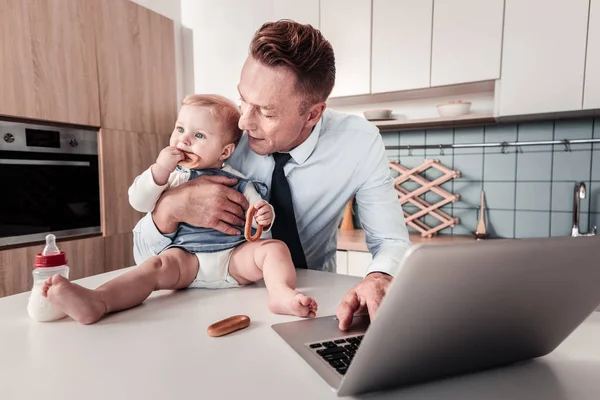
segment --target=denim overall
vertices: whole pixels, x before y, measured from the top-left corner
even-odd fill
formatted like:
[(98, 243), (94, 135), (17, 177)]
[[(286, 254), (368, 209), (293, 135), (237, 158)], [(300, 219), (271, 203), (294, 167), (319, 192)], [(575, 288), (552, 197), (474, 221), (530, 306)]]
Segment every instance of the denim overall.
[[(176, 232), (164, 235), (173, 241), (166, 247), (162, 251), (172, 247), (179, 247), (191, 253), (207, 253), (220, 251), (236, 247), (246, 241), (244, 234), (244, 226), (236, 227), (243, 233), (239, 235), (228, 235), (214, 229), (194, 226), (181, 222)], [(231, 178), (237, 179), (237, 183), (231, 187), (243, 194), (248, 184), (253, 184), (260, 196), (264, 199), (267, 193), (268, 189), (266, 185), (260, 182), (252, 181), (219, 169), (205, 169), (201, 170), (190, 170), (190, 175), (189, 180), (195, 179), (203, 175), (221, 175)], [(252, 235), (256, 233), (256, 228), (252, 228)], [(177, 166), (178, 169), (183, 170), (181, 166)]]

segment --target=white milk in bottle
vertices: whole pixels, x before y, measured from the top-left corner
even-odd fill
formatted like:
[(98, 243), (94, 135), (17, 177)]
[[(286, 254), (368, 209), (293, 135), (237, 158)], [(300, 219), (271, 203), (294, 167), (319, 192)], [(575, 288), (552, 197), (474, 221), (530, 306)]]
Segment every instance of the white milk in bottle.
[(65, 253), (60, 251), (56, 245), (54, 235), (50, 234), (46, 236), (46, 245), (41, 254), (36, 255), (34, 269), (32, 273), (34, 282), (27, 309), (30, 317), (34, 320), (40, 322), (46, 322), (64, 318), (66, 314), (54, 308), (50, 303), (47, 298), (42, 295), (42, 286), (45, 281), (53, 276), (58, 274), (68, 279), (69, 277), (69, 269)]

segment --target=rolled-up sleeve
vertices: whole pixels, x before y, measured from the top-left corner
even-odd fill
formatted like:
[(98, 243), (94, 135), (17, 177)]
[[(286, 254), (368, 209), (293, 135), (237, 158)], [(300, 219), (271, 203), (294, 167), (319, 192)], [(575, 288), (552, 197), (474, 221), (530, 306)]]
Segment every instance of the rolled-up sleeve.
[(373, 256), (373, 260), (367, 269), (367, 274), (374, 272), (383, 272), (395, 277), (404, 254), (411, 246), (402, 208), (395, 190), (383, 142), (378, 132), (370, 147), (359, 168), (360, 174), (363, 181), (356, 194), (359, 218), (366, 235), (367, 247)]

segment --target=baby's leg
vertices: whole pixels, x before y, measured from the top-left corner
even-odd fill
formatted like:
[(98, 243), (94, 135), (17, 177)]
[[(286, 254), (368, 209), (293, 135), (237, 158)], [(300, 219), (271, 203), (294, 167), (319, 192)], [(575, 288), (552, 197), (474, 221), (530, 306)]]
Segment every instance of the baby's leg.
[(265, 284), (269, 292), (269, 308), (273, 313), (312, 317), (316, 316), (317, 304), (313, 299), (295, 290), (296, 286), (296, 274), (288, 248), (283, 242), (276, 240), (260, 240), (256, 242), (248, 242), (236, 248), (232, 254), (229, 265), (229, 272), (235, 280), (243, 284), (257, 281), (264, 278)]
[(119, 311), (139, 305), (155, 290), (185, 288), (192, 282), (198, 271), (198, 261), (195, 255), (178, 248), (172, 248), (157, 256), (151, 257), (138, 267), (108, 282), (94, 290), (87, 289), (71, 282), (59, 275), (55, 275), (44, 283), (43, 294), (47, 296), (51, 304), (79, 322), (85, 324), (95, 323), (107, 313)]

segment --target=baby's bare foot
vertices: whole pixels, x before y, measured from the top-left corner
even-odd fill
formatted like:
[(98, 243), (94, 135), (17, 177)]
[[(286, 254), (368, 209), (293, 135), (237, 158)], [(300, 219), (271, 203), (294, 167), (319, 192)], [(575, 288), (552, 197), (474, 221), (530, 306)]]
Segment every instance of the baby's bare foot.
[(315, 317), (317, 312), (318, 306), (314, 299), (306, 296), (305, 295), (290, 288), (291, 289), (286, 289), (274, 290), (269, 293), (269, 308), (271, 312), (278, 314), (294, 315), (304, 317)]
[(44, 281), (44, 282), (42, 285), (41, 292), (44, 297), (47, 297), (47, 293), (52, 284), (52, 277)]
[(55, 275), (44, 283), (49, 301), (53, 306), (62, 311), (78, 322), (85, 324), (91, 324), (97, 322), (106, 312), (106, 307), (100, 295), (94, 291), (82, 287), (69, 281), (61, 275)]

